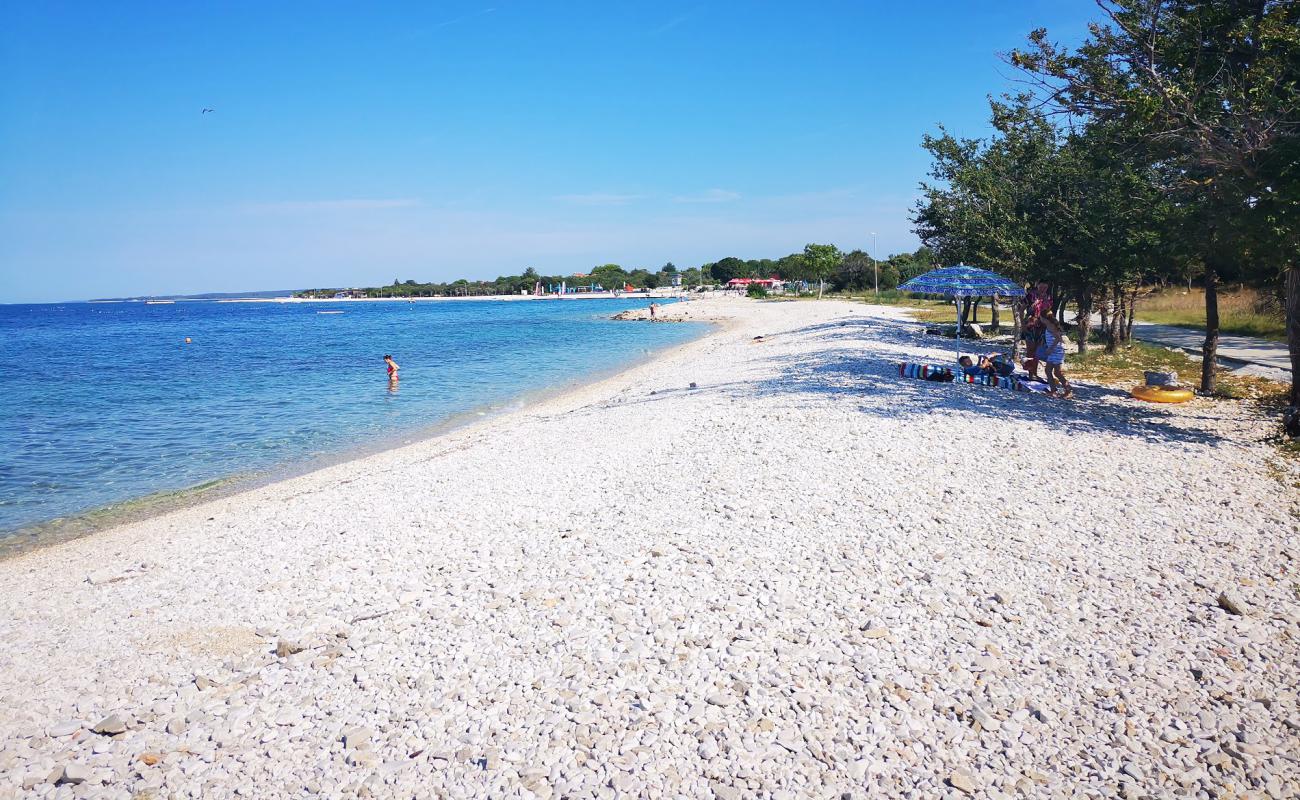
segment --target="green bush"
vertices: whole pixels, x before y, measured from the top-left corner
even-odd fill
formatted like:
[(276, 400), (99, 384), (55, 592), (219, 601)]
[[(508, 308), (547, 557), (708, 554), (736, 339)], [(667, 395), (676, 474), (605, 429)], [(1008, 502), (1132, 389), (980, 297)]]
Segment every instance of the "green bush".
[(761, 284), (752, 283), (748, 285), (746, 292), (747, 296), (753, 298), (765, 298), (769, 295), (767, 289)]

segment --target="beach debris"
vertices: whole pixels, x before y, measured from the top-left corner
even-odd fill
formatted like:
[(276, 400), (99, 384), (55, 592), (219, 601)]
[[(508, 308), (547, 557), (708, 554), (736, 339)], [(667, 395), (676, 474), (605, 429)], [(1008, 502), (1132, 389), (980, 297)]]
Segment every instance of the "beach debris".
[(138, 760), (146, 766), (153, 766), (159, 763), (162, 759), (161, 754), (154, 752), (143, 752), (138, 756)]
[(697, 383), (695, 382), (690, 382), (689, 384), (689, 388), (692, 389), (696, 389), (697, 387)]
[(276, 644), (275, 651), (276, 656), (280, 658), (286, 658), (297, 653), (301, 652), (306, 649), (305, 645), (299, 642), (285, 639), (279, 639)]
[(1248, 614), (1248, 608), (1244, 602), (1234, 593), (1229, 590), (1223, 590), (1217, 596), (1216, 600), (1217, 606), (1233, 615), (1242, 616)]
[(127, 730), (127, 723), (117, 714), (111, 714), (103, 719), (91, 728), (91, 732), (102, 735), (115, 735), (123, 733)]

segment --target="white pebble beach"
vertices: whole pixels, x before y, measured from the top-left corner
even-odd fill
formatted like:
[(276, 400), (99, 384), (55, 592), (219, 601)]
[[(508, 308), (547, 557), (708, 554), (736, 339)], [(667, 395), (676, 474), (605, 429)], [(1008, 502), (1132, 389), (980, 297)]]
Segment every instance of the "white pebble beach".
[(898, 377), (899, 361), (951, 361), (953, 341), (928, 336), (903, 310), (841, 301), (764, 302), (731, 298), (661, 306), (660, 315), (719, 321), (714, 332), (599, 382), (456, 431), (0, 561), (0, 797), (115, 798), (479, 797), (483, 798), (1294, 797), (1300, 792), (1300, 468), (1266, 440), (1274, 423), (1252, 404), (1198, 399), (1181, 406), (1142, 405), (1120, 388), (1080, 384), (1076, 400)]

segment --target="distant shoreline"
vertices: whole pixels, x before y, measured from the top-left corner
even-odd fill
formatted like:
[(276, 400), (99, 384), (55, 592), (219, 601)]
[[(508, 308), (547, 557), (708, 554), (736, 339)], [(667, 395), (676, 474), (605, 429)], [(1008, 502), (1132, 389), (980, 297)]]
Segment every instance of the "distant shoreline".
[(528, 301), (616, 299), (621, 300), (682, 298), (687, 292), (651, 291), (646, 293), (638, 292), (627, 293), (597, 292), (557, 295), (486, 295), (418, 297), (316, 298), (295, 297), (291, 298), (250, 298), (217, 300), (222, 303), (243, 302), (306, 303), (400, 302), (489, 301)]
[[(325, 298), (307, 297), (250, 297), (228, 298), (195, 297), (151, 298), (156, 305), (161, 300), (168, 300), (166, 304), (196, 302), (231, 303), (304, 303), (383, 302), (472, 301), (538, 301), (542, 300), (639, 299), (664, 299), (681, 298), (695, 293), (673, 290), (652, 290), (648, 292), (589, 292), (565, 294), (529, 295), (418, 296)], [(147, 304), (146, 299), (89, 299), (35, 304), (31, 305), (59, 305), (67, 303), (114, 304)]]

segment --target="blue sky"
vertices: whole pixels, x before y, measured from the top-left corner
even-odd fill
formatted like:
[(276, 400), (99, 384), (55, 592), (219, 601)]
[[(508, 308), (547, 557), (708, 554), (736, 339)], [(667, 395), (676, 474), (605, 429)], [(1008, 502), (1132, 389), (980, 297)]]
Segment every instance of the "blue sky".
[(299, 288), (514, 274), (531, 265), (543, 272), (584, 271), (598, 263), (693, 266), (725, 256), (778, 257), (814, 241), (872, 250), (872, 231), (883, 254), (917, 246), (907, 218), (928, 163), (919, 141), (941, 121), (961, 136), (986, 133), (986, 95), (1009, 89), (1013, 75), (996, 57), (1040, 25), (1062, 40), (1077, 41), (1096, 8), (1090, 1), (890, 3), (488, 2), (476, 3), (8, 3), (0, 5), (0, 302), (32, 302), (127, 294)]

